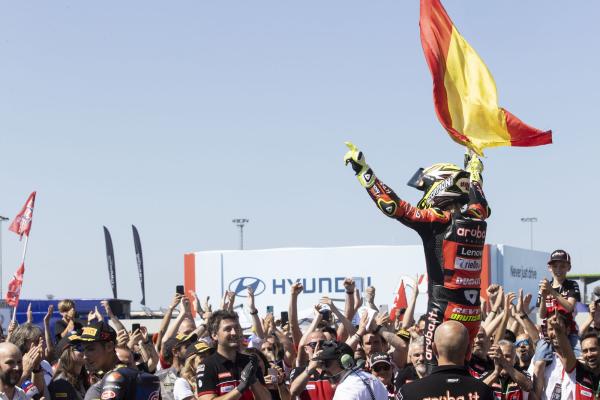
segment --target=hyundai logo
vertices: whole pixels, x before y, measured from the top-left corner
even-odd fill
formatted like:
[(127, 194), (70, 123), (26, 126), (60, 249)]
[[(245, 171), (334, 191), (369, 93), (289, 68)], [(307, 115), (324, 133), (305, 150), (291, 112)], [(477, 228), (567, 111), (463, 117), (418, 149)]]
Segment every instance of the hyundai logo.
[(253, 277), (240, 277), (230, 282), (228, 289), (229, 291), (233, 291), (238, 296), (243, 297), (247, 297), (247, 287), (251, 287), (253, 289), (255, 297), (265, 291), (266, 287), (265, 283), (261, 280), (257, 278)]

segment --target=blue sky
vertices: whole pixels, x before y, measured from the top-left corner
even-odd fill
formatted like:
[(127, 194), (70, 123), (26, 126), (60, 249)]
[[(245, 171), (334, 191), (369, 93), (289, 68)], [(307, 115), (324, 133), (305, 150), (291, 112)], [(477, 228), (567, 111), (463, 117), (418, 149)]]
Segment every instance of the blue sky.
[[(238, 2), (179, 1), (57, 2), (2, 2), (0, 17), (0, 163), (0, 214), (13, 218), (31, 190), (38, 190), (23, 297), (41, 297), (48, 293), (61, 297), (110, 296), (101, 225), (110, 228), (115, 246), (119, 294), (136, 302), (140, 298), (130, 225), (137, 224), (145, 255), (148, 304), (165, 304), (181, 279), (184, 252), (236, 248), (238, 238), (232, 217), (247, 217), (246, 248), (419, 243), (418, 235), (380, 214), (342, 161), (345, 139), (361, 147), (378, 176), (404, 198), (416, 203), (420, 193), (404, 185), (416, 168), (440, 161), (461, 162), (463, 149), (449, 139), (434, 115), (430, 77), (419, 42), (418, 1)], [(529, 247), (529, 231), (519, 218), (535, 215), (534, 246), (542, 251), (564, 248), (572, 253), (574, 272), (596, 272), (596, 200), (600, 194), (594, 179), (597, 159), (600, 52), (597, 2), (565, 4), (538, 0), (491, 2), (447, 0), (443, 3), (461, 33), (481, 55), (497, 81), (500, 104), (534, 127), (554, 130), (554, 144), (545, 147), (488, 149), (485, 156), (485, 190), (493, 211), (487, 241)], [(20, 245), (3, 225), (4, 258), (3, 287), (19, 263)]]

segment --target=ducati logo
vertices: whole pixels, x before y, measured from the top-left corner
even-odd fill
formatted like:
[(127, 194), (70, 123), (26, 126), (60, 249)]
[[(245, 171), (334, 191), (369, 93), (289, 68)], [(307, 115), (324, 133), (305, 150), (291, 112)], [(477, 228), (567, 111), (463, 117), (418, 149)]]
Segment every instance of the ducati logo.
[(465, 298), (472, 304), (475, 304), (477, 299), (478, 293), (478, 291), (476, 290), (465, 290), (464, 293)]

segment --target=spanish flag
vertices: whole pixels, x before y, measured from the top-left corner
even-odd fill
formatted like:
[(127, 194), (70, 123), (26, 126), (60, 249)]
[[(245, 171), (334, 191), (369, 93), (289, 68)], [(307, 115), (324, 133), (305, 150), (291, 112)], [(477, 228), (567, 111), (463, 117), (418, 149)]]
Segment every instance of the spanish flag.
[(435, 107), (438, 118), (453, 140), (466, 146), (481, 155), (484, 148), (502, 146), (536, 146), (552, 143), (552, 132), (539, 130), (524, 123), (506, 110), (498, 106), (497, 93), (494, 79), (486, 66), (476, 52), (460, 34), (453, 24), (439, 0), (420, 0), (420, 32), (422, 45), (433, 79), (433, 90)]

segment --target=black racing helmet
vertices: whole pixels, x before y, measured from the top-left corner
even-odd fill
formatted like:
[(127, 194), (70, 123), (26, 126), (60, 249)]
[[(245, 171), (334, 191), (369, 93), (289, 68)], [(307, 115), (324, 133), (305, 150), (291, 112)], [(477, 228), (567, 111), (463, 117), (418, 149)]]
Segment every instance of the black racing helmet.
[(407, 184), (424, 192), (422, 199), (417, 203), (417, 208), (421, 209), (425, 209), (434, 207), (443, 209), (453, 203), (465, 204), (469, 201), (470, 174), (454, 164), (446, 163), (437, 163), (425, 169), (421, 168), (414, 174)]

